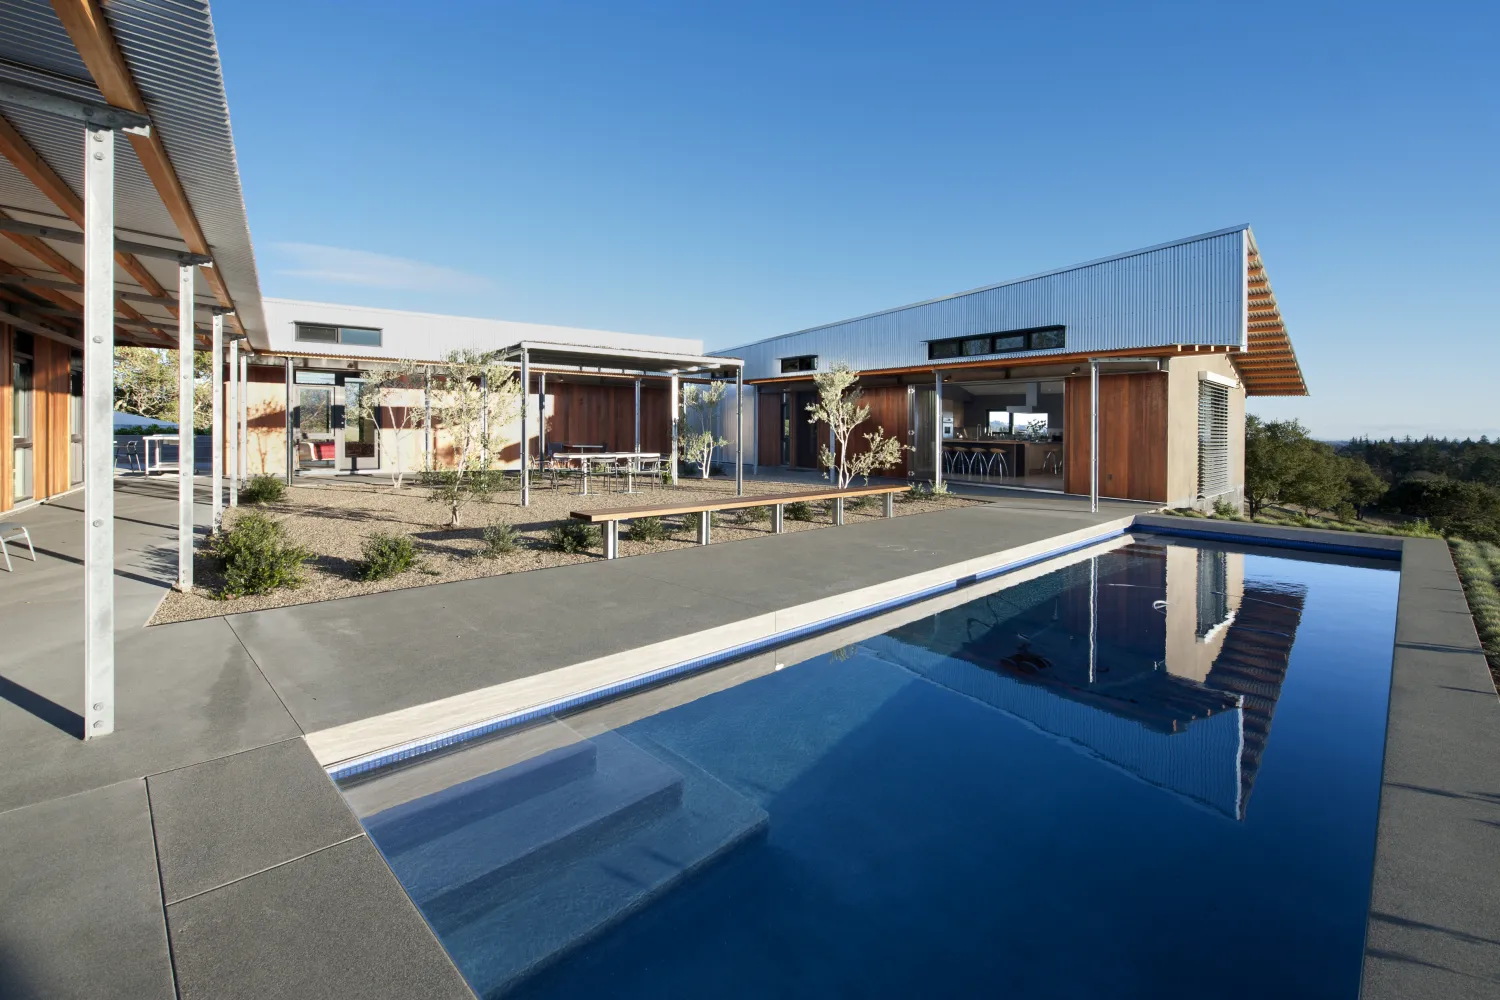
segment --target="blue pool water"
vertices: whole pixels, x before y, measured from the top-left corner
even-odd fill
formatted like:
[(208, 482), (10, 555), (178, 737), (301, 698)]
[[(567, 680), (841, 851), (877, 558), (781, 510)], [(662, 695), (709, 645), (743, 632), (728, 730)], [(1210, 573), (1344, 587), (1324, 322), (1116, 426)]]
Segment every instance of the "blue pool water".
[(480, 997), (1356, 997), (1373, 859), (1397, 588), (1396, 564), (1141, 538), (1016, 579), (998, 581), (865, 626), (842, 646), (795, 663), (741, 663), (345, 787), (370, 834)]

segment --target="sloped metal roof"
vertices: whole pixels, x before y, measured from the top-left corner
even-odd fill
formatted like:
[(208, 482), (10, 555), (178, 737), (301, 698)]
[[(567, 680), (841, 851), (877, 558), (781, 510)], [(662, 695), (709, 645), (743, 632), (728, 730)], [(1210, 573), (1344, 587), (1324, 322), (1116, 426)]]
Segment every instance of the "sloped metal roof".
[[(191, 0), (113, 0), (100, 8), (147, 107), (154, 131), (161, 140), (231, 296), (239, 322), (257, 348), (267, 348), (258, 279), (239, 176), (218, 51), (208, 4)], [(0, 8), (0, 78), (107, 104), (52, 5), (45, 0), (7, 0)], [(185, 240), (129, 142), (116, 143), (116, 224), (118, 237), (183, 250)], [(83, 128), (79, 123), (4, 103), (0, 112), (48, 166), (77, 194), (82, 194)], [(0, 158), (0, 209), (16, 220), (74, 229), (64, 214), (12, 164)], [(55, 277), (56, 271), (10, 240), (0, 240), (0, 259), (34, 276)], [(178, 280), (173, 262), (141, 257), (140, 263), (173, 298)], [(163, 305), (132, 302), (141, 315), (171, 331), (177, 323)], [(75, 264), (81, 262), (81, 246), (48, 242), (50, 249)], [(121, 291), (141, 291), (141, 284), (117, 267), (116, 284)], [(199, 281), (198, 302), (212, 301), (212, 293)]]

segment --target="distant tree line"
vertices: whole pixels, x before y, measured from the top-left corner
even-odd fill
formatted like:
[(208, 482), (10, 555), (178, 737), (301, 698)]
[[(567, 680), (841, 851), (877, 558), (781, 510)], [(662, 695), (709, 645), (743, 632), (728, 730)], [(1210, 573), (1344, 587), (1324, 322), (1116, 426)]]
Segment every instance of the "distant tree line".
[(1446, 536), (1500, 543), (1500, 446), (1486, 439), (1457, 441), (1441, 439), (1371, 441), (1361, 438), (1336, 447), (1313, 439), (1298, 421), (1264, 421), (1248, 415), (1246, 431), (1246, 506), (1253, 519), (1272, 506), (1299, 508), (1314, 515), (1345, 520), (1362, 519), (1370, 512), (1423, 521)]

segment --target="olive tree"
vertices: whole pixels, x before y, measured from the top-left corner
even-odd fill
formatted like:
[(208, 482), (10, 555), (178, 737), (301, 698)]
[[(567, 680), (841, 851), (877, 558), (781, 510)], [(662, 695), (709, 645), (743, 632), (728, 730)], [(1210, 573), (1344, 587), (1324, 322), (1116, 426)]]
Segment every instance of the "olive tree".
[(383, 410), (389, 417), (387, 429), (393, 432), (392, 488), (401, 489), (405, 471), (403, 447), (412, 436), (426, 427), (426, 407), (409, 405), (410, 399), (401, 396), (425, 389), (426, 367), (414, 361), (402, 360), (367, 375), (359, 391), (353, 414), (354, 419), (371, 421), (381, 430), (379, 416)]
[(714, 450), (729, 442), (714, 432), (714, 419), (726, 394), (727, 386), (723, 381), (706, 384), (689, 383), (683, 387), (684, 432), (680, 438), (680, 447), (685, 458), (699, 466), (701, 479), (709, 478)]
[(493, 458), (498, 453), (519, 414), (523, 393), (516, 366), (497, 363), (492, 353), (469, 349), (450, 352), (436, 368), (440, 375), (431, 393), (433, 424), (446, 432), (453, 447), (454, 464), (433, 473), (434, 500), (448, 507), (451, 527), (459, 526), (462, 507), (476, 495), (488, 491), (493, 482), (489, 473)]
[(820, 462), (827, 470), (826, 476), (842, 490), (857, 476), (867, 479), (872, 472), (894, 467), (909, 447), (886, 435), (882, 426), (877, 426), (873, 433), (863, 433), (866, 448), (856, 454), (850, 454), (850, 444), (855, 430), (869, 419), (870, 408), (863, 404), (863, 392), (857, 385), (858, 375), (846, 362), (836, 362), (829, 369), (814, 375), (819, 400), (806, 406), (811, 420), (828, 426), (833, 442), (833, 448), (826, 443), (820, 445)]

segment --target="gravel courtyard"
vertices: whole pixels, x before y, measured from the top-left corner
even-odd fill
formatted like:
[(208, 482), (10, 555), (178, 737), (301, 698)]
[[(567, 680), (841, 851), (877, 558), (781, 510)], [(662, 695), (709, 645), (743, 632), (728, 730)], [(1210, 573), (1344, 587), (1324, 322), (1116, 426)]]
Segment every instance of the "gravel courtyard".
[[(384, 481), (346, 479), (302, 480), (288, 490), (285, 501), (225, 510), (226, 528), (246, 512), (263, 511), (283, 522), (292, 541), (314, 552), (302, 587), (232, 599), (217, 598), (222, 581), (216, 561), (200, 551), (195, 563), (196, 589), (191, 593), (169, 592), (150, 624), (161, 624), (571, 564), (603, 558), (602, 546), (595, 544), (589, 551), (569, 554), (556, 550), (548, 540), (549, 530), (576, 510), (662, 505), (694, 498), (733, 495), (733, 479), (682, 479), (676, 488), (637, 481), (638, 493), (608, 492), (580, 496), (574, 483), (534, 486), (531, 506), (522, 509), (516, 489), (465, 505), (460, 528), (448, 527), (448, 510), (430, 499), (430, 489), (408, 485), (396, 490)], [(420, 555), (418, 566), (396, 576), (369, 583), (354, 577), (364, 540), (375, 532), (404, 533), (413, 537)], [(641, 541), (630, 538), (629, 521), (621, 529), (619, 556), (627, 557), (695, 545), (696, 516), (663, 519), (669, 535), (665, 540)], [(761, 521), (751, 521), (730, 510), (715, 515), (713, 545), (771, 534), (768, 507)], [(502, 556), (486, 557), (482, 535), (487, 525), (514, 524), (519, 536), (517, 550)], [(980, 502), (952, 495), (910, 500), (899, 494), (894, 513), (905, 516)], [(747, 479), (746, 494), (811, 492), (819, 488), (811, 482)], [(812, 521), (785, 520), (787, 532), (832, 528), (825, 504), (814, 503)], [(846, 522), (882, 516), (878, 497), (860, 508), (846, 503)]]

